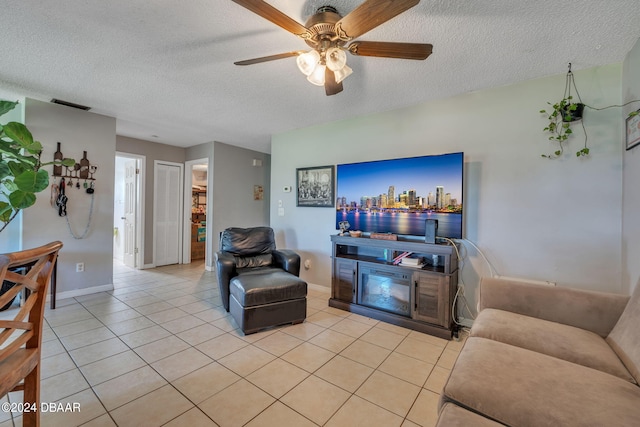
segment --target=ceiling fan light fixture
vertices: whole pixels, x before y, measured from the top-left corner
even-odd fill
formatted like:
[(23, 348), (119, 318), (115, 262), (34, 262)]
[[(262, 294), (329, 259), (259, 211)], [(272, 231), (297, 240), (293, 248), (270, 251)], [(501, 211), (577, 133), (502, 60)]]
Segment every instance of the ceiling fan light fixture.
[(340, 69), (335, 71), (334, 70), (335, 79), (338, 84), (340, 83), (347, 77), (353, 73), (353, 71), (349, 66), (345, 65)]
[(328, 49), (326, 53), (326, 64), (329, 69), (335, 72), (341, 69), (346, 66), (347, 58), (346, 53), (342, 49), (335, 47), (331, 47), (333, 48)]
[(302, 73), (308, 76), (312, 74), (317, 65), (320, 60), (320, 54), (315, 50), (311, 50), (307, 52), (299, 55), (296, 60), (298, 67)]
[(326, 66), (321, 64), (320, 64), (315, 67), (315, 68), (312, 73), (308, 75), (307, 80), (311, 83), (318, 86), (324, 86), (325, 82), (325, 74)]

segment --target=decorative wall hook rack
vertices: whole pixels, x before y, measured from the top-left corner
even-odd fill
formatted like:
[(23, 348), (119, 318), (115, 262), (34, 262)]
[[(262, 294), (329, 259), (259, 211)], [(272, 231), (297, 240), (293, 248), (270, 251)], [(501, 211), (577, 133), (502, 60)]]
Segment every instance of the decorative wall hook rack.
[[(94, 181), (95, 179), (94, 175), (98, 169), (98, 165), (92, 165), (87, 157), (87, 151), (83, 151), (83, 158), (73, 166), (69, 167), (62, 165), (54, 165), (53, 172), (53, 176), (71, 179), (83, 180), (88, 181)], [(60, 161), (64, 159), (61, 149), (61, 143), (57, 142), (57, 150), (54, 154), (54, 161)]]

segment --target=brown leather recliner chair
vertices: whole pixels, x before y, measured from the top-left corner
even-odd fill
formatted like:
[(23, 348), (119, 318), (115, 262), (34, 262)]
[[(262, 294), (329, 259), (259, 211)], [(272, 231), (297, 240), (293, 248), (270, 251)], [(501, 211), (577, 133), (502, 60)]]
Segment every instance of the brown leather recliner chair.
[(221, 233), (220, 250), (215, 253), (216, 270), (220, 292), (224, 307), (233, 317), (245, 334), (254, 332), (263, 328), (288, 323), (301, 323), (306, 317), (306, 302), (307, 284), (299, 278), (300, 266), (300, 256), (292, 250), (276, 250), (273, 230), (269, 227), (256, 227), (252, 228), (228, 228)]

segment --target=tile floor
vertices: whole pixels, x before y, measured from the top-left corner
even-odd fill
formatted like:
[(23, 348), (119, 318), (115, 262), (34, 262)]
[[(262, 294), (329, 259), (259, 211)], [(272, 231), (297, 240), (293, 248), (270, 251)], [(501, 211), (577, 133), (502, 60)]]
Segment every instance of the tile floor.
[[(114, 291), (95, 294), (59, 301), (56, 310), (47, 310), (43, 341), (41, 402), (80, 403), (80, 411), (42, 413), (42, 426), (133, 426), (137, 427), (170, 426), (278, 426), (434, 426), (436, 421), (439, 392), (462, 346), (462, 342), (445, 340), (328, 307), (329, 291), (308, 290), (308, 319), (302, 324), (285, 326), (244, 336), (221, 306), (214, 273), (204, 271), (201, 263), (140, 271), (114, 266)], [(0, 427), (22, 425), (20, 417), (12, 418), (10, 413), (0, 412)], [(1, 401), (22, 402), (21, 393), (12, 393)], [(10, 310), (2, 313), (2, 317), (10, 316)]]

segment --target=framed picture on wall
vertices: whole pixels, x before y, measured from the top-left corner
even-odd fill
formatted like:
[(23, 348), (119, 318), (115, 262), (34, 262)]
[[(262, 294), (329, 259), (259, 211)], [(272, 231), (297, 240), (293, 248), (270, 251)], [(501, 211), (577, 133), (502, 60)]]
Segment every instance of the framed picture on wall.
[(297, 199), (297, 206), (302, 207), (335, 207), (334, 186), (334, 173), (335, 169), (332, 164), (331, 166), (325, 166), (302, 168), (296, 169)]
[(630, 115), (626, 120), (626, 150), (629, 150), (639, 144), (640, 144), (640, 110), (637, 110), (634, 115)]

